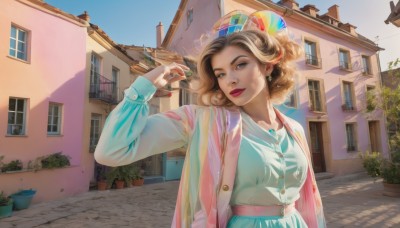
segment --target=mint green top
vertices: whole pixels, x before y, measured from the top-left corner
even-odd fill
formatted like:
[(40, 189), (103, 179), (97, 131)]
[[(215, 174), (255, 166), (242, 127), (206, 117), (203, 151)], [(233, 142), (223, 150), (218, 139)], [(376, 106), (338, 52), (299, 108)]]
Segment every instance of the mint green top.
[[(241, 111), (243, 128), (243, 132), (234, 187), (230, 203), (232, 205), (255, 205), (259, 206), (278, 205), (294, 203), (300, 196), (299, 192), (306, 179), (308, 165), (307, 160), (301, 149), (294, 139), (282, 128), (276, 131), (272, 130), (265, 130), (251, 119), (244, 111)], [(233, 216), (229, 222), (228, 227), (307, 227), (299, 212), (295, 212), (284, 217), (275, 216), (261, 217)]]

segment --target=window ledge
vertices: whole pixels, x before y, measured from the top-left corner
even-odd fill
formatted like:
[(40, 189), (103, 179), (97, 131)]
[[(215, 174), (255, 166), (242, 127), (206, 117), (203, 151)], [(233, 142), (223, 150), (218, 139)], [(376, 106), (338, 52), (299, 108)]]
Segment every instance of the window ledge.
[(346, 72), (352, 72), (354, 71), (350, 68), (344, 68), (339, 66), (339, 69)]
[(320, 65), (315, 65), (307, 63), (304, 64), (310, 67), (318, 69), (322, 69), (322, 66)]
[(9, 174), (23, 173), (34, 172), (49, 170), (56, 170), (60, 169), (75, 168), (80, 166), (78, 165), (71, 165), (69, 166), (64, 167), (60, 168), (46, 169), (25, 169), (14, 171), (0, 172), (0, 175)]
[(60, 134), (47, 134), (47, 137), (64, 137), (64, 135)]
[(19, 61), (26, 64), (30, 64), (30, 62), (25, 60), (20, 59), (9, 55), (7, 55), (7, 57), (13, 60)]
[(308, 110), (311, 112), (316, 114), (320, 114), (323, 115), (328, 113), (324, 111), (317, 111), (310, 109)]
[(21, 138), (25, 138), (29, 136), (27, 135), (14, 135), (6, 134), (5, 137), (12, 137)]

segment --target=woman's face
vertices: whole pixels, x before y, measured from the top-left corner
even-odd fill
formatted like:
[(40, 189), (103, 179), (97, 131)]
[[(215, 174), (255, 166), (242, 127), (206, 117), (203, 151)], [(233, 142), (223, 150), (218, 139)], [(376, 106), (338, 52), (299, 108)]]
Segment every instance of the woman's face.
[(261, 65), (253, 55), (238, 47), (234, 46), (228, 46), (212, 57), (211, 62), (212, 68), (216, 77), (220, 88), (230, 101), (231, 101), (237, 106), (244, 106), (256, 102), (264, 102), (268, 96), (268, 91), (266, 85), (266, 76), (273, 68), (268, 65)]

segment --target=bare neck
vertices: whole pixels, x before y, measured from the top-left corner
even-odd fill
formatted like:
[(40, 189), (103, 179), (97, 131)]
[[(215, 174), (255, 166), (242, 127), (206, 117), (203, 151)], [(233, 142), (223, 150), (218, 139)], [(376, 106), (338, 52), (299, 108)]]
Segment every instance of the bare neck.
[(245, 113), (251, 117), (254, 121), (262, 127), (266, 129), (272, 129), (276, 130), (281, 128), (283, 125), (279, 119), (278, 119), (271, 101), (270, 102), (270, 99), (263, 98), (265, 99), (256, 99), (249, 103), (241, 107)]

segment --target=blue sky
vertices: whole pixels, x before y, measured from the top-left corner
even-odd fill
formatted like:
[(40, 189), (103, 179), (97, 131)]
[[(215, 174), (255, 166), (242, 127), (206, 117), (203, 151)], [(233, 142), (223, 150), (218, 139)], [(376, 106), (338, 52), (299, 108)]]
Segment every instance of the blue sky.
[[(161, 21), (164, 25), (165, 33), (166, 33), (179, 5), (180, 0), (143, 0), (139, 1), (125, 0), (106, 1), (102, 0), (44, 0), (48, 3), (66, 12), (76, 15), (83, 13), (86, 9), (91, 17), (91, 22), (101, 27), (112, 39), (118, 43), (130, 45), (132, 44), (140, 46), (143, 45), (152, 47), (156, 47), (156, 25)], [(313, 4), (320, 10), (319, 14), (324, 14), (330, 6), (335, 4), (339, 5), (341, 21), (345, 23), (349, 22), (357, 27), (356, 31), (362, 35), (374, 41), (378, 42), (379, 46), (387, 50), (380, 52), (381, 65), (383, 70), (386, 68), (388, 62), (400, 57), (400, 29), (391, 24), (387, 25), (384, 22), (390, 13), (389, 0), (307, 0), (297, 0), (301, 7), (307, 4)]]

